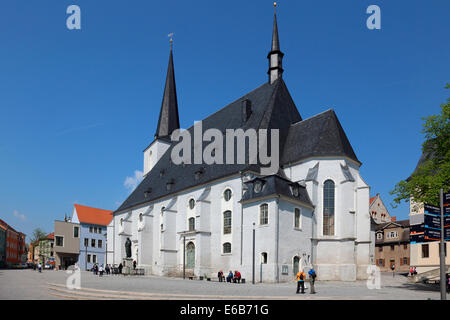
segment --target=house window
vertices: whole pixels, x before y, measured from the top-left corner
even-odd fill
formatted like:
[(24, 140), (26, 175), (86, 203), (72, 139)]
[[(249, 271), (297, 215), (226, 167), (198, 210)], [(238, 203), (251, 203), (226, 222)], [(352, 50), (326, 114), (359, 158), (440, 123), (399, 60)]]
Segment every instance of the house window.
[(393, 245), (390, 246), (392, 252), (393, 251), (395, 250), (395, 246)]
[(84, 246), (87, 247), (88, 247), (89, 243), (89, 239), (88, 238), (84, 238)]
[(231, 243), (227, 242), (223, 244), (223, 252), (224, 254), (229, 253), (231, 253)]
[(267, 225), (268, 223), (268, 204), (262, 204), (260, 207), (260, 225)]
[(102, 248), (102, 240), (99, 239), (98, 242), (98, 248)]
[(422, 244), (422, 258), (429, 258), (429, 244)]
[(383, 234), (380, 232), (381, 233), (377, 233), (377, 238), (378, 240), (382, 240), (383, 238)]
[[(89, 228), (89, 232), (92, 233), (93, 233), (93, 228), (91, 225)], [(124, 219), (121, 219), (121, 226), (122, 224), (122, 220)]]
[(409, 265), (409, 262), (407, 257), (404, 257), (403, 260), (403, 265)]
[(89, 253), (87, 256), (87, 262), (90, 263), (91, 261), (91, 256)]
[(194, 231), (195, 229), (195, 218), (191, 217), (191, 219), (190, 217), (188, 221), (189, 227), (189, 231)]
[(323, 195), (323, 235), (334, 235), (334, 225), (335, 203), (335, 185), (332, 180), (328, 180), (324, 182)]
[(262, 254), (261, 252), (261, 263), (263, 264), (267, 264), (267, 252), (263, 252)]
[(94, 247), (95, 249), (96, 244), (96, 240), (95, 239), (91, 239), (91, 247)]
[(63, 237), (59, 236), (55, 236), (55, 238), (56, 246), (60, 246), (60, 247), (64, 246), (64, 244)]
[(408, 245), (406, 244), (403, 245), (405, 250), (408, 249)]
[(91, 256), (93, 257), (93, 261), (92, 259), (93, 263), (97, 263), (97, 256), (95, 255)]
[(382, 252), (383, 251), (383, 247), (382, 246), (378, 247), (379, 250), (377, 251)]
[(299, 229), (301, 228), (301, 213), (299, 208), (295, 208), (294, 211), (294, 228)]
[(78, 238), (79, 236), (79, 227), (75, 226), (74, 227), (74, 236), (73, 234), (74, 238)]
[(163, 224), (161, 224), (160, 227), (161, 233), (163, 230)]
[(223, 230), (224, 234), (230, 234), (231, 232), (231, 211), (225, 211), (223, 215), (223, 222), (224, 228)]
[(189, 202), (189, 207), (191, 210), (194, 209), (195, 205), (195, 200), (194, 199), (190, 199)]
[(224, 197), (225, 201), (229, 201), (231, 199), (232, 193), (230, 189), (226, 189), (224, 192)]

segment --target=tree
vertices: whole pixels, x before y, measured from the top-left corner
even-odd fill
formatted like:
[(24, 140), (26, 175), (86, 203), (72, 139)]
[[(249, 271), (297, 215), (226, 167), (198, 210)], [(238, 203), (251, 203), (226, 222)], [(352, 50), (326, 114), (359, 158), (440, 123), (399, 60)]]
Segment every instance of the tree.
[[(394, 201), (397, 205), (403, 200), (408, 202), (411, 197), (415, 202), (419, 202), (431, 204), (438, 206), (440, 202), (439, 195), (441, 187), (446, 192), (450, 191), (450, 98), (448, 98), (446, 104), (441, 104), (441, 113), (437, 115), (422, 118), (424, 121), (422, 132), (425, 136), (425, 140), (422, 146), (423, 156), (423, 160), (416, 170), (408, 179), (400, 181), (390, 193), (391, 195), (395, 195)], [(450, 90), (450, 84), (447, 84), (445, 88)]]
[(30, 240), (30, 243), (32, 243), (46, 236), (46, 234), (42, 229), (38, 228), (34, 229), (32, 236)]

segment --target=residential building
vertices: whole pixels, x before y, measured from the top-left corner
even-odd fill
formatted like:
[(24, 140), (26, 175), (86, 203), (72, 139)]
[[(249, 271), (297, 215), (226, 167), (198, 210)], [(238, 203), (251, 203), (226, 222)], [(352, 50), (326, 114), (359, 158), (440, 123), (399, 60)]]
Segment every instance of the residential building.
[(80, 224), (67, 221), (62, 221), (54, 220), (54, 247), (55, 265), (57, 269), (64, 270), (78, 262), (80, 250)]
[(6, 232), (7, 228), (1, 224), (0, 225), (0, 268), (2, 268), (6, 266)]
[[(302, 118), (282, 77), (284, 71), (276, 17), (274, 15), (267, 82), (181, 133), (183, 142), (189, 142), (182, 156), (200, 154), (188, 138), (207, 133), (213, 134), (216, 144), (199, 144), (214, 161), (194, 163), (188, 158), (176, 164), (171, 155), (181, 150), (178, 142), (171, 139), (172, 134), (178, 135), (179, 119), (172, 46), (169, 55), (169, 64), (155, 139), (144, 151), (143, 180), (113, 214), (114, 218), (108, 227), (108, 261), (118, 264), (126, 258), (125, 244), (129, 238), (132, 244), (131, 257), (148, 274), (181, 276), (183, 269), (194, 275), (214, 275), (219, 270), (239, 270), (245, 279), (252, 276), (253, 229), (255, 230), (256, 278), (266, 282), (292, 281), (298, 270), (314, 266), (320, 280), (346, 280), (366, 279), (374, 244), (371, 240), (371, 219), (369, 213), (369, 187), (360, 175), (361, 165), (342, 127), (334, 110), (327, 110), (307, 119)], [(230, 132), (269, 132), (277, 141), (271, 143), (272, 156), (279, 150), (279, 163), (273, 163), (272, 171), (261, 158), (248, 161), (239, 160), (233, 145), (223, 150), (227, 143), (223, 133)], [(267, 146), (260, 136), (260, 146)]]
[(107, 225), (111, 222), (112, 218), (111, 211), (75, 204), (74, 207), (71, 221), (80, 225), (80, 254), (78, 262), (81, 269), (85, 270), (89, 270), (97, 263), (100, 265), (107, 263), (106, 252), (106, 239)]
[(9, 225), (4, 221), (0, 219), (0, 225), (2, 225), (6, 235), (6, 245), (5, 250), (6, 254), (5, 261), (7, 266), (13, 265), (26, 262), (27, 253), (25, 243), (25, 239), (26, 235), (22, 233), (17, 231)]
[[(420, 274), (434, 270), (438, 270), (440, 267), (440, 241), (430, 239), (426, 239), (427, 228), (425, 226), (425, 217), (426, 215), (424, 203), (416, 201), (412, 198), (410, 200), (410, 224), (413, 231), (411, 235), (411, 247), (410, 251), (411, 261), (411, 265), (415, 267), (418, 274)], [(450, 258), (447, 251), (449, 245), (450, 239), (445, 239), (445, 264), (447, 268), (450, 267)], [(417, 172), (420, 166), (427, 161), (427, 155), (422, 154), (413, 172)], [(417, 235), (420, 234), (424, 235), (418, 240)]]
[(41, 263), (46, 264), (54, 265), (55, 263), (54, 250), (54, 233), (50, 233), (44, 237), (39, 240), (39, 256)]
[(409, 272), (410, 266), (409, 221), (410, 220), (403, 220), (399, 221), (389, 222), (377, 225), (376, 232), (376, 244), (375, 249), (376, 265), (383, 271), (392, 271), (392, 265), (395, 265), (395, 272)]
[(377, 195), (373, 197), (370, 198), (369, 212), (376, 223), (379, 224), (390, 222), (393, 219), (389, 213), (380, 196), (378, 192)]

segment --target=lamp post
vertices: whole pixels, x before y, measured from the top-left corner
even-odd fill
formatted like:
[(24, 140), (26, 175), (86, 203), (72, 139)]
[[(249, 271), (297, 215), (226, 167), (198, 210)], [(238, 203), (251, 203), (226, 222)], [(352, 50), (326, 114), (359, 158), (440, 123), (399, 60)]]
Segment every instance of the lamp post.
[(183, 279), (185, 279), (185, 256), (186, 258), (185, 252), (186, 246), (185, 241), (186, 243), (185, 235), (183, 235)]
[(441, 213), (440, 217), (441, 223), (441, 240), (439, 245), (440, 251), (440, 282), (441, 296), (441, 300), (446, 300), (446, 275), (445, 252), (445, 246), (444, 248), (445, 241), (444, 218), (443, 189), (440, 189), (440, 209)]

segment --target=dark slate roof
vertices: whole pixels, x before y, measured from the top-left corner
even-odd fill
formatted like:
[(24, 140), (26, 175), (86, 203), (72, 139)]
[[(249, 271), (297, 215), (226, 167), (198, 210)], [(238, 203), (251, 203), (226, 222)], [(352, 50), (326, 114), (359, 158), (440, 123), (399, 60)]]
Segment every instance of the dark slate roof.
[(356, 156), (350, 143), (334, 111), (331, 109), (312, 117), (291, 125), (282, 156), (281, 163), (285, 164), (294, 162), (311, 157), (335, 156), (340, 157), (345, 156), (361, 164)]
[[(256, 200), (267, 197), (272, 196), (280, 195), (298, 201), (302, 202), (308, 205), (313, 206), (313, 205), (308, 195), (306, 188), (298, 183), (293, 182), (283, 178), (277, 175), (272, 175), (266, 177), (260, 178), (256, 178), (250, 181), (244, 183), (246, 190), (243, 196), (242, 202), (246, 202), (252, 200)], [(255, 192), (254, 185), (256, 183), (262, 183), (262, 188), (260, 192)], [(293, 188), (298, 188), (298, 195), (296, 196), (293, 192)]]
[(157, 129), (155, 135), (156, 138), (160, 138), (170, 136), (173, 131), (180, 128), (179, 119), (177, 99), (175, 79), (174, 70), (172, 49), (171, 47), (170, 53), (169, 62), (164, 92), (163, 97)]
[[(359, 162), (356, 157), (340, 124), (332, 110), (325, 112), (307, 120), (303, 121), (295, 105), (283, 80), (279, 79), (272, 84), (266, 83), (213, 114), (202, 121), (202, 132), (210, 128), (220, 129), (224, 134), (226, 129), (280, 129), (280, 166), (311, 156), (346, 156)], [(168, 150), (132, 193), (115, 212), (121, 212), (135, 206), (141, 205), (183, 190), (246, 171), (260, 172), (261, 164), (235, 164), (231, 165), (223, 164), (206, 165), (202, 164), (188, 164), (176, 165), (171, 162), (171, 151), (176, 143), (172, 143)], [(248, 107), (248, 100), (251, 104), (251, 112), (248, 118), (243, 116), (244, 105)], [(189, 131), (193, 138), (193, 127), (189, 127)], [(224, 149), (226, 145), (224, 136)], [(205, 142), (204, 147), (210, 143)]]

